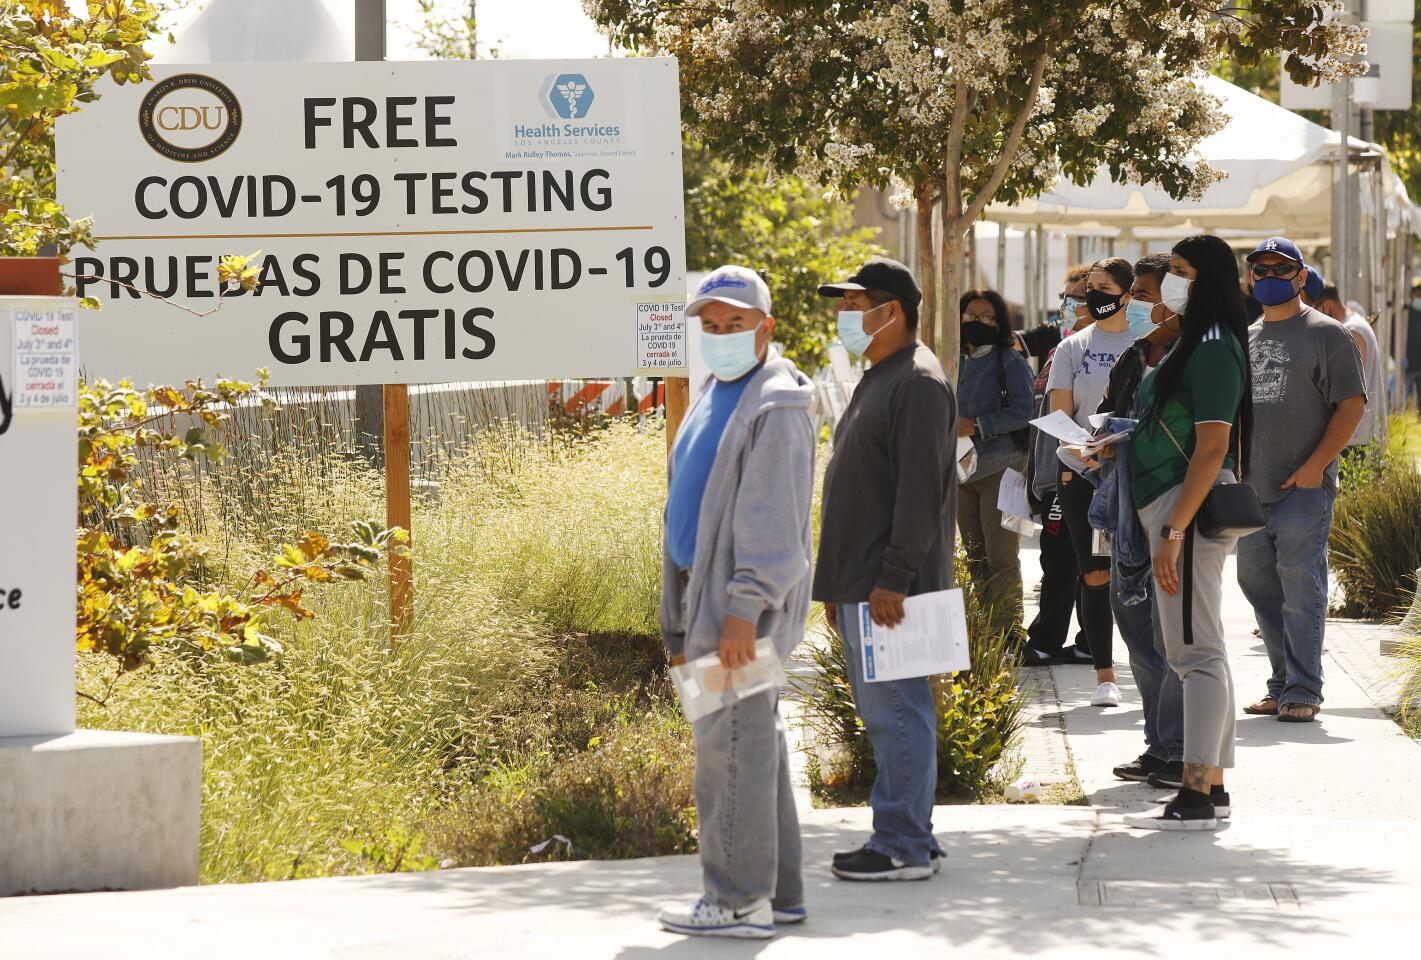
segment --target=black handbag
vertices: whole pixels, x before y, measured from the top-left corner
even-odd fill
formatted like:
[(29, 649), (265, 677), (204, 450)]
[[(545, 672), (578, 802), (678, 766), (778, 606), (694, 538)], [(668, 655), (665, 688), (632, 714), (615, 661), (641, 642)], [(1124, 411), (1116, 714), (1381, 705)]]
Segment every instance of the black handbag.
[[(1208, 493), (1195, 518), (1196, 527), (1201, 535), (1210, 539), (1242, 538), (1260, 530), (1267, 524), (1257, 491), (1242, 479), (1241, 435), (1236, 450), (1236, 464), (1239, 469), (1240, 481), (1232, 484), (1224, 483), (1216, 484)], [(1162, 419), (1156, 414), (1156, 421), (1188, 463), (1192, 461)]]

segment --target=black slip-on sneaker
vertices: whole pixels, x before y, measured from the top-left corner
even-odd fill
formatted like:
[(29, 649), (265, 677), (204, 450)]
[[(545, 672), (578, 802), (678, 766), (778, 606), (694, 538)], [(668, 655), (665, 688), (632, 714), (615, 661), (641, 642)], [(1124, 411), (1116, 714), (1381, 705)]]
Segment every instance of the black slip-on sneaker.
[(1157, 771), (1148, 776), (1146, 782), (1152, 786), (1167, 789), (1181, 789), (1183, 779), (1183, 761), (1170, 761)]
[[(1216, 818), (1220, 820), (1229, 819), (1231, 815), (1231, 803), (1229, 795), (1222, 786), (1213, 786), (1210, 793), (1210, 800), (1214, 807)], [(1166, 804), (1174, 801), (1178, 795), (1162, 798), (1159, 803)]]
[(1094, 658), (1088, 649), (1078, 646), (1071, 646), (1063, 652), (1060, 662), (1065, 665), (1072, 665), (1093, 666)]
[(1217, 828), (1217, 815), (1212, 803), (1189, 807), (1181, 806), (1176, 799), (1167, 804), (1160, 813), (1125, 816), (1124, 821), (1127, 826), (1138, 829), (1178, 832), (1196, 832), (1211, 831)]
[(832, 867), (833, 874), (838, 878), (851, 881), (896, 881), (923, 880), (932, 877), (935, 871), (931, 863), (921, 864), (911, 864), (885, 855), (877, 851), (865, 849), (851, 857), (837, 862)]
[(1112, 771), (1114, 776), (1125, 781), (1138, 782), (1147, 782), (1150, 776), (1162, 770), (1168, 766), (1167, 762), (1146, 753), (1141, 755), (1133, 761), (1117, 766)]

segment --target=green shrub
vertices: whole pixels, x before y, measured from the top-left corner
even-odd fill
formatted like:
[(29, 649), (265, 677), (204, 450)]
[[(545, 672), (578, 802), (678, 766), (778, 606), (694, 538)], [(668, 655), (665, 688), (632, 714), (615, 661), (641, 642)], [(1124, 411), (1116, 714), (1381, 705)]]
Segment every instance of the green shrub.
[(465, 789), (454, 803), (434, 817), (431, 833), (435, 847), (454, 864), (472, 866), (564, 859), (641, 857), (695, 852), (694, 761), (687, 726), (674, 702), (656, 699), (642, 706), (627, 698), (608, 699), (602, 690), (584, 695), (563, 691), (564, 702), (549, 705), (548, 735), (532, 735), (509, 749), (485, 775)]
[[(1008, 757), (1022, 726), (1023, 700), (1017, 688), (1013, 644), (1005, 626), (966, 585), (964, 591), (972, 670), (933, 680), (937, 703), (938, 794), (940, 799), (976, 799), (996, 792), (1016, 773)], [(810, 747), (807, 764), (812, 790), (820, 798), (833, 803), (863, 802), (875, 776), (876, 765), (853, 700), (842, 644), (823, 628), (812, 630), (801, 655), (809, 667), (807, 676), (795, 683), (804, 703), (804, 723)], [(968, 584), (964, 557), (957, 558), (957, 582)]]
[(1341, 480), (1329, 542), (1329, 565), (1344, 591), (1346, 613), (1354, 616), (1377, 617), (1390, 615), (1409, 604), (1416, 585), (1415, 571), (1421, 564), (1421, 478), (1413, 458), (1379, 457), (1374, 467), (1349, 466)]

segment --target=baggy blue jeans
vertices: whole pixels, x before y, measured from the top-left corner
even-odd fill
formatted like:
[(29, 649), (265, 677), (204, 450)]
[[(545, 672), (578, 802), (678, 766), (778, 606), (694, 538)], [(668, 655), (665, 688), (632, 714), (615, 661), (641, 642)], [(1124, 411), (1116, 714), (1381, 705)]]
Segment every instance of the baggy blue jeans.
[(1169, 665), (1155, 605), (1154, 585), (1152, 576), (1146, 583), (1149, 595), (1145, 601), (1130, 606), (1122, 603), (1117, 585), (1118, 570), (1112, 559), (1112, 588), (1111, 597), (1116, 626), (1126, 644), (1131, 671), (1142, 702), (1145, 727), (1146, 754), (1160, 760), (1173, 762), (1182, 760), (1184, 748), (1183, 684), (1178, 675)]
[(1328, 600), (1327, 547), (1336, 495), (1326, 488), (1310, 489), (1294, 488), (1276, 503), (1264, 505), (1266, 527), (1238, 542), (1238, 581), (1254, 610), (1273, 670), (1267, 691), (1282, 704), (1321, 704), (1323, 677), (1322, 657)]
[(873, 832), (868, 848), (913, 865), (929, 864), (932, 853), (941, 851), (932, 833), (932, 811), (936, 793), (937, 769), (936, 710), (929, 678), (868, 682), (864, 679), (858, 605), (838, 605), (836, 614), (847, 663), (852, 694), (874, 754), (877, 770), (869, 801), (873, 812)]

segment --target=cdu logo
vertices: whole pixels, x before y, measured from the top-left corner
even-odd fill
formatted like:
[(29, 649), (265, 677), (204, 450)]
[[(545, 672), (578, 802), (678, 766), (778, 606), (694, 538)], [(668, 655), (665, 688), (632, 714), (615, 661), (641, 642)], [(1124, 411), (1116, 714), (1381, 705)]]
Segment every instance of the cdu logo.
[(580, 74), (561, 74), (554, 79), (548, 96), (552, 106), (557, 115), (564, 119), (580, 119), (585, 117), (594, 100), (594, 94), (585, 77)]

